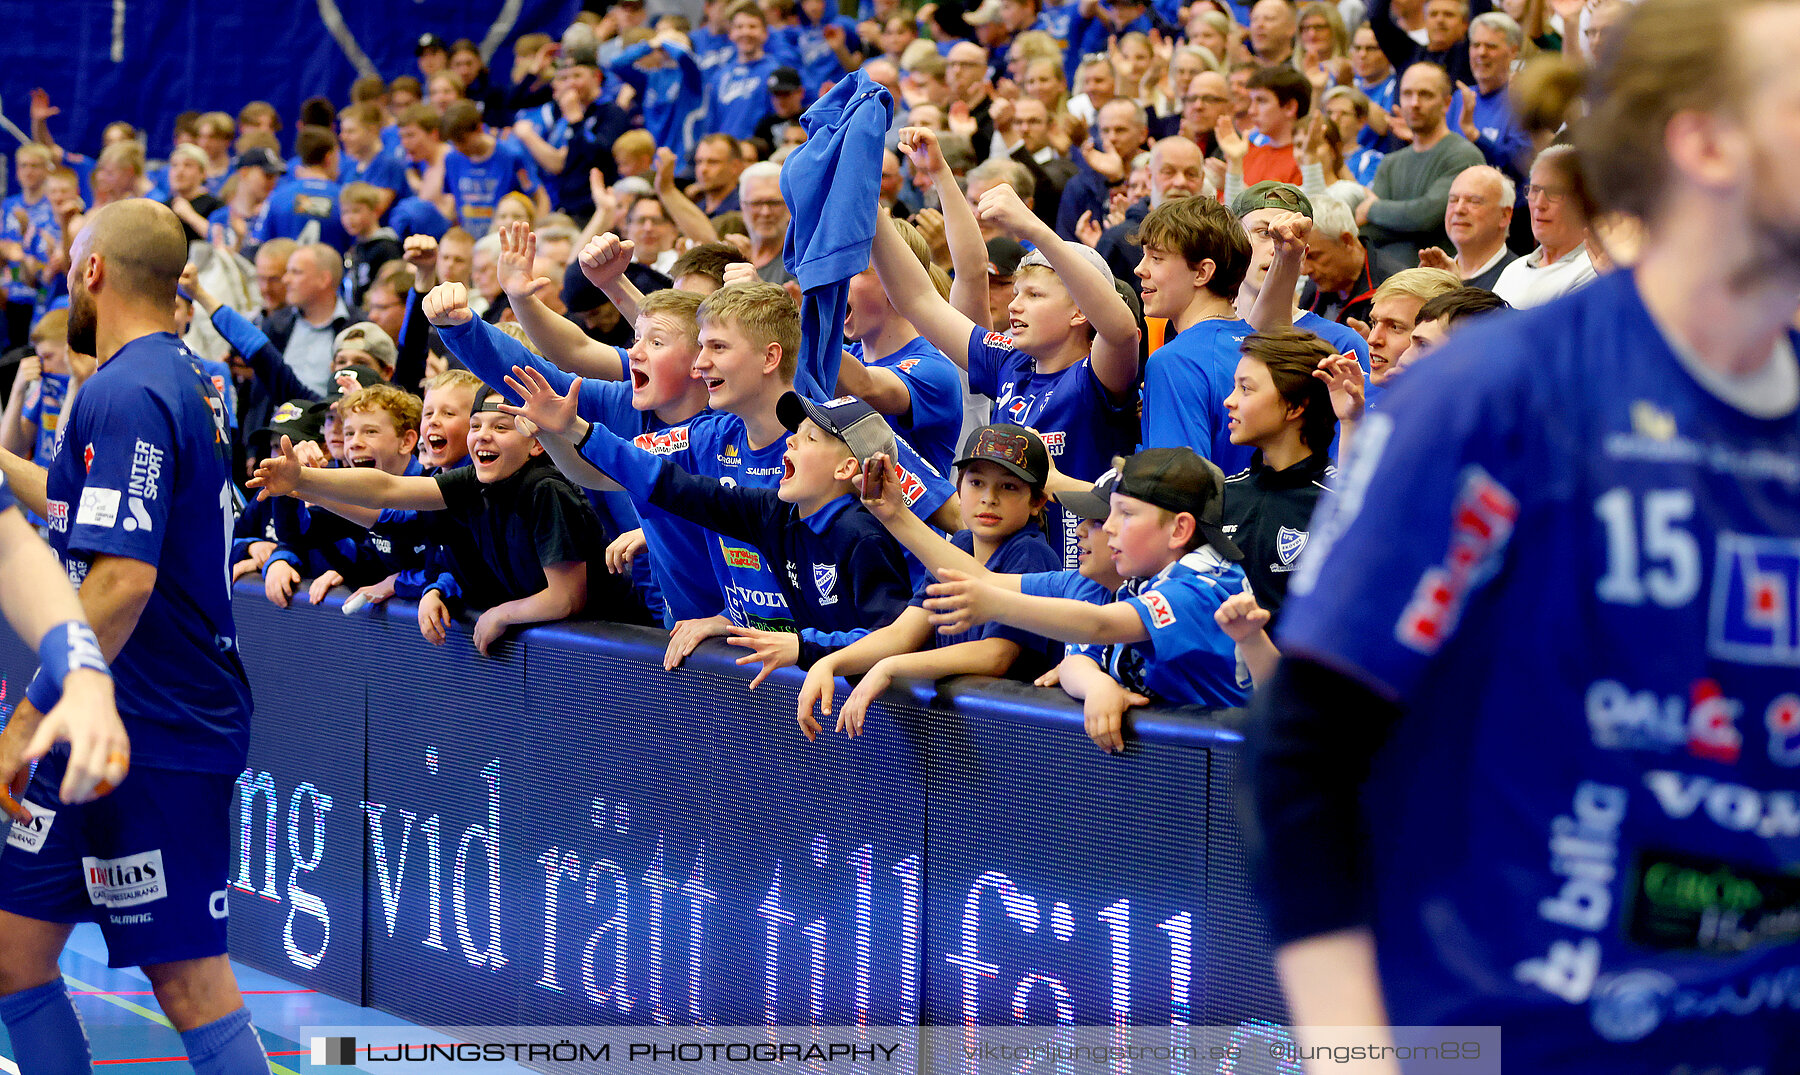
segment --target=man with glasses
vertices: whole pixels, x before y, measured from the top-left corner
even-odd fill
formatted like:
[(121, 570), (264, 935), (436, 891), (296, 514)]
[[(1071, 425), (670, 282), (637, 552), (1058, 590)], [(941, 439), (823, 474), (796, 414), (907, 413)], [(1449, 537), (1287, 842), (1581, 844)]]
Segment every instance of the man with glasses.
[(780, 165), (768, 162), (759, 162), (746, 168), (740, 177), (739, 188), (740, 201), (747, 231), (751, 242), (750, 260), (761, 280), (783, 285), (794, 278), (785, 268), (782, 257), (783, 245), (791, 214), (780, 190)]
[(1551, 146), (1541, 153), (1532, 167), (1526, 200), (1530, 212), (1532, 233), (1539, 245), (1530, 254), (1508, 266), (1498, 279), (1493, 289), (1514, 308), (1523, 309), (1544, 304), (1595, 279), (1596, 275), (1586, 247), (1587, 221), (1578, 199), (1573, 196), (1576, 166), (1575, 151), (1569, 146)]
[(674, 247), (677, 230), (662, 202), (656, 196), (643, 196), (632, 203), (626, 218), (627, 235), (634, 243), (634, 261), (667, 276), (679, 254)]

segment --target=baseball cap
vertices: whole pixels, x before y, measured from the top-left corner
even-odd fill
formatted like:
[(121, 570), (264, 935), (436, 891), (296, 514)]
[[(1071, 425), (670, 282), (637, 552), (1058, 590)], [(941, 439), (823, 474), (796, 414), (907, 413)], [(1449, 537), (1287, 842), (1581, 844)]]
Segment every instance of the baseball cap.
[(989, 24), (1000, 17), (1001, 0), (983, 0), (979, 7), (965, 14), (964, 19), (968, 24), (977, 26)]
[(280, 404), (271, 415), (270, 424), (252, 433), (250, 439), (252, 443), (265, 438), (272, 444), (282, 436), (288, 437), (296, 444), (308, 441), (322, 441), (324, 422), (331, 405), (330, 401), (299, 398)]
[(777, 67), (767, 78), (767, 87), (770, 93), (781, 93), (797, 91), (803, 88), (799, 72), (791, 66)]
[(1238, 193), (1231, 201), (1230, 210), (1233, 216), (1241, 218), (1252, 212), (1262, 209), (1277, 209), (1299, 213), (1311, 219), (1313, 210), (1310, 199), (1298, 186), (1273, 180), (1262, 180)]
[(286, 165), (274, 152), (262, 147), (252, 147), (237, 156), (233, 163), (233, 169), (257, 168), (270, 175), (285, 175)]
[(428, 32), (420, 35), (415, 46), (415, 56), (431, 50), (448, 51), (447, 43), (441, 36), (435, 33)]
[[(1114, 274), (1104, 257), (1094, 249), (1083, 244), (1071, 242), (1064, 244), (1087, 260), (1099, 270), (1106, 278), (1111, 279)], [(1025, 255), (1018, 263), (1015, 270), (1036, 266), (1051, 268), (1050, 262), (1041, 250), (1034, 249)]]
[(1244, 555), (1222, 530), (1223, 475), (1218, 467), (1187, 447), (1144, 449), (1125, 460), (1118, 470), (1117, 480), (1111, 491), (1138, 499), (1173, 512), (1187, 512), (1194, 516), (1207, 544), (1227, 560), (1240, 561)]
[(982, 426), (972, 431), (964, 443), (962, 452), (953, 465), (960, 468), (977, 461), (989, 461), (1000, 466), (1031, 485), (1040, 486), (1047, 480), (1049, 465), (1048, 452), (1041, 438), (1030, 430), (1013, 424), (997, 423)]
[(1026, 249), (1018, 241), (1006, 236), (997, 236), (986, 242), (988, 261), (987, 271), (989, 275), (1008, 277), (1014, 276), (1021, 260), (1026, 256)]
[(334, 338), (333, 353), (344, 349), (361, 350), (368, 354), (380, 364), (391, 370), (397, 363), (397, 346), (385, 330), (373, 322), (363, 321), (348, 326)]
[(1118, 468), (1114, 467), (1102, 474), (1088, 490), (1056, 492), (1055, 497), (1058, 504), (1073, 516), (1083, 519), (1104, 520), (1111, 514), (1110, 496), (1116, 488), (1119, 474)]
[(829, 434), (845, 442), (857, 460), (862, 461), (878, 453), (885, 453), (891, 458), (896, 455), (897, 441), (885, 418), (868, 403), (854, 396), (843, 396), (823, 403), (813, 402), (791, 391), (781, 396), (777, 406), (777, 417), (790, 432), (797, 430), (802, 420), (810, 419)]
[(363, 388), (389, 383), (377, 372), (364, 366), (349, 366), (331, 373), (331, 387), (335, 388), (337, 394), (331, 398), (331, 402), (335, 402), (337, 397), (348, 395)]

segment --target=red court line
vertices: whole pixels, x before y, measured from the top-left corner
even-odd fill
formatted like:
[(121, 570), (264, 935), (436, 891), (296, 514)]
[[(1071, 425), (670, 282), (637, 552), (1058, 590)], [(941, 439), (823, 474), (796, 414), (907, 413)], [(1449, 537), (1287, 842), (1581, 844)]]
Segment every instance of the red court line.
[[(183, 1062), (188, 1060), (188, 1056), (174, 1056), (170, 1057), (126, 1058), (104, 1060), (95, 1060), (91, 1062), (96, 1066), (138, 1063)], [(310, 1050), (293, 1050), (295, 1051), (272, 1052), (265, 1054), (270, 1057), (310, 1055)]]

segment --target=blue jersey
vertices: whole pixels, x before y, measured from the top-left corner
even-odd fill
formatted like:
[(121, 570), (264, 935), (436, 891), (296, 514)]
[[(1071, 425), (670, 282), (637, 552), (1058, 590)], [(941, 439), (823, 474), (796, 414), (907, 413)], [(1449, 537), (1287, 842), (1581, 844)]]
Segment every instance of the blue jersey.
[[(961, 379), (953, 361), (920, 336), (871, 366), (892, 371), (904, 382), (911, 396), (911, 405), (905, 413), (888, 416), (888, 423), (941, 473), (948, 474), (959, 448), (964, 398)], [(853, 342), (848, 349), (860, 362), (864, 353), (861, 342)]]
[(734, 58), (708, 72), (708, 85), (706, 101), (706, 123), (709, 130), (731, 134), (740, 139), (751, 138), (759, 121), (774, 110), (767, 84), (769, 76), (783, 64), (773, 56), (765, 55), (759, 60), (747, 63)]
[(454, 197), (461, 225), (477, 239), (486, 234), (500, 199), (514, 190), (531, 196), (538, 189), (534, 162), (518, 143), (511, 141), (496, 141), (493, 153), (478, 163), (456, 149), (449, 150), (445, 159), (445, 189)]
[(659, 48), (674, 64), (646, 72), (635, 65), (652, 51), (649, 43), (641, 43), (626, 50), (609, 65), (609, 71), (634, 88), (644, 116), (644, 125), (659, 146), (670, 148), (680, 162), (688, 160), (702, 131), (700, 125), (705, 116), (706, 85), (702, 69), (692, 54), (674, 44), (665, 43)]
[(710, 75), (714, 69), (732, 62), (736, 57), (736, 48), (727, 36), (714, 33), (707, 26), (701, 26), (692, 31), (689, 36), (696, 60), (702, 71)]
[[(1016, 348), (1008, 335), (975, 327), (971, 332), (967, 356), (970, 389), (995, 399), (991, 420), (1037, 429), (1061, 473), (1082, 480), (1094, 480), (1112, 466), (1113, 457), (1132, 454), (1139, 430), (1135, 402), (1129, 396), (1114, 398), (1093, 371), (1090, 356), (1061, 371), (1039, 374), (1032, 356)], [(1081, 521), (1053, 503), (1046, 508), (1047, 527), (1068, 568), (1079, 564), (1079, 549), (1075, 531)]]
[(1230, 597), (1245, 590), (1245, 579), (1241, 569), (1205, 546), (1188, 553), (1150, 579), (1130, 579), (1117, 595), (1117, 600), (1130, 605), (1150, 635), (1146, 641), (1110, 647), (1104, 667), (1124, 686), (1163, 704), (1223, 707), (1242, 706), (1249, 698), (1250, 678), (1237, 656), (1235, 644), (1214, 619), (1214, 612)]
[[(824, 23), (795, 27), (791, 40), (799, 61), (797, 65), (803, 85), (812, 88), (809, 97), (816, 96), (824, 82), (836, 82), (847, 74), (835, 51), (826, 39), (824, 33)], [(847, 52), (856, 53), (862, 51), (862, 43), (854, 20), (827, 12), (826, 22), (843, 30)]]
[(1295, 328), (1313, 333), (1330, 345), (1337, 354), (1353, 353), (1362, 367), (1366, 381), (1370, 373), (1370, 363), (1367, 341), (1353, 329), (1303, 309), (1294, 319), (1293, 324)]
[(1233, 389), (1242, 340), (1255, 330), (1243, 320), (1205, 319), (1169, 339), (1148, 357), (1142, 394), (1142, 448), (1189, 446), (1212, 461), (1228, 476), (1248, 467), (1253, 448), (1231, 444), (1224, 401)]
[[(974, 627), (962, 633), (949, 635), (934, 631), (932, 639), (935, 649), (994, 637), (1013, 642), (1020, 647), (1020, 652), (1009, 672), (1010, 677), (1031, 680), (1049, 669), (1061, 658), (1061, 644), (1024, 630), (995, 621)], [(1051, 548), (1040, 530), (1029, 523), (1008, 537), (992, 554), (984, 565), (990, 572), (1028, 577), (1041, 573), (1055, 573), (1061, 562), (1060, 554)], [(951, 543), (965, 553), (973, 555), (973, 533), (963, 529), (951, 537)], [(936, 580), (927, 576), (916, 588), (910, 604), (922, 608), (928, 596), (927, 590)], [(1102, 589), (1103, 599), (1111, 599)]]
[(62, 444), (47, 472), (48, 539), (77, 588), (97, 555), (120, 556), (152, 564), (157, 570), (155, 588), (123, 649), (112, 662), (119, 711), (132, 741), (133, 763), (151, 767), (221, 773), (239, 773), (246, 761), (251, 699), (237, 649), (230, 602), (228, 553), (233, 523), (230, 443), (223, 430), (223, 403), (195, 369), (193, 356), (173, 335), (160, 333), (135, 339), (107, 360), (77, 393), (60, 429)]
[(1646, 311), (1631, 273), (1620, 271), (1554, 304), (1481, 322), (1410, 371), (1359, 431), (1341, 487), (1324, 500), (1284, 612), (1279, 645), (1363, 681), (1402, 710), (1366, 784), (1361, 828), (1372, 840), (1367, 872), (1380, 886), (1373, 923), (1388, 1014), (1396, 1024), (1506, 1024), (1509, 1067), (1567, 1073), (1790, 1068), (1796, 1023), (1795, 879), (1800, 860), (1800, 414), (1757, 419), (1701, 388)]
[(352, 242), (339, 221), (337, 200), (340, 185), (332, 181), (318, 178), (290, 177), (277, 183), (266, 202), (266, 225), (262, 238), (287, 238), (302, 242), (322, 242), (340, 251), (348, 249)]
[[(1050, 597), (1082, 601), (1097, 605), (1111, 604), (1114, 599), (1114, 593), (1074, 569), (1023, 574), (1020, 579), (1021, 592), (1028, 596)], [(1101, 645), (1065, 643), (1064, 656), (1086, 656), (1105, 668), (1107, 647)]]
[[(46, 233), (52, 237), (59, 237), (60, 233), (48, 196), (41, 196), (35, 201), (27, 201), (21, 193), (6, 198), (0, 205), (0, 239), (27, 245), (28, 233)], [(12, 302), (35, 303), (37, 296), (37, 282), (26, 275), (21, 264), (11, 270), (6, 281), (6, 299)], [(26, 218), (26, 225), (22, 228), (18, 218), (22, 212)], [(28, 246), (27, 253), (34, 253)]]
[(346, 185), (352, 182), (362, 182), (391, 191), (397, 196), (409, 190), (405, 175), (405, 168), (400, 156), (382, 148), (366, 164), (358, 162), (346, 153), (341, 155), (339, 181)]
[[(713, 572), (695, 569), (710, 558), (708, 548), (716, 542), (710, 531), (646, 502), (635, 505), (640, 525), (645, 532), (652, 572), (667, 609), (654, 609), (670, 627), (675, 621), (718, 616), (726, 606), (719, 580)], [(467, 323), (439, 328), (446, 347), (474, 373), (511, 399), (513, 395), (503, 383), (513, 364), (535, 368), (546, 377), (559, 393), (566, 393), (574, 378), (506, 334), (476, 318)], [(629, 382), (583, 378), (577, 410), (582, 417), (655, 454), (667, 454), (661, 449), (674, 443), (675, 436), (654, 412), (633, 409)], [(615, 518), (622, 518), (634, 505), (626, 494), (609, 494), (608, 506)], [(624, 506), (610, 499), (615, 495), (625, 499)]]
[(16, 501), (7, 485), (3, 474), (0, 474), (0, 513), (15, 506)]
[(29, 388), (21, 414), (23, 419), (37, 426), (37, 435), (33, 448), (32, 460), (41, 466), (47, 466), (54, 457), (58, 430), (70, 384), (70, 378), (66, 375), (45, 373)]

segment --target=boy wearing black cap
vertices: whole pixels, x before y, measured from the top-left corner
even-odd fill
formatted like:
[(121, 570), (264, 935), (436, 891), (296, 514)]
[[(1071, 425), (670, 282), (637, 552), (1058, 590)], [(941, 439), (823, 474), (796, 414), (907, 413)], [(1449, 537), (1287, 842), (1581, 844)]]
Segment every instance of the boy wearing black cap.
[[(859, 734), (868, 705), (899, 676), (933, 680), (954, 675), (1012, 676), (1029, 680), (1050, 669), (1060, 649), (1046, 638), (995, 623), (953, 636), (934, 632), (924, 607), (928, 580), (917, 588), (910, 604), (895, 621), (813, 664), (799, 698), (799, 720), (803, 733), (813, 740), (821, 727), (811, 714), (815, 703), (830, 717), (835, 677), (867, 673), (840, 710), (837, 728), (853, 736)], [(969, 435), (955, 463), (961, 514), (967, 526), (946, 543), (988, 572), (1016, 575), (1059, 570), (1062, 561), (1035, 522), (1047, 500), (1044, 488), (1049, 470), (1048, 451), (1034, 431), (1006, 424), (981, 425)], [(913, 519), (900, 502), (893, 503), (890, 514)], [(927, 540), (945, 545), (934, 533)]]
[(864, 401), (849, 396), (818, 404), (791, 391), (781, 397), (776, 408), (780, 421), (789, 431), (777, 488), (747, 488), (687, 472), (666, 458), (642, 451), (605, 428), (576, 416), (580, 378), (561, 396), (539, 371), (516, 366), (506, 384), (524, 401), (523, 406), (502, 405), (502, 411), (534, 421), (554, 458), (570, 472), (581, 473), (583, 460), (624, 487), (641, 507), (646, 503), (701, 523), (720, 534), (747, 542), (771, 565), (796, 626), (813, 633), (763, 632), (760, 640), (743, 637), (753, 651), (737, 663), (763, 663), (752, 688), (778, 667), (797, 663), (808, 669), (825, 654), (891, 622), (904, 607), (911, 588), (901, 549), (859, 502), (851, 479), (860, 472), (860, 461), (880, 452), (893, 453), (896, 439), (883, 417)]
[[(231, 578), (233, 582), (249, 574), (261, 572), (280, 544), (274, 521), (274, 501), (252, 501), (237, 517), (229, 560), (233, 565)], [(272, 445), (285, 436), (295, 444), (312, 443), (322, 445), (324, 422), (332, 403), (302, 398), (288, 400), (273, 411), (270, 425), (249, 434), (248, 441), (253, 457), (260, 459), (268, 454)]]
[(1247, 701), (1248, 678), (1241, 674), (1234, 645), (1214, 621), (1213, 611), (1245, 587), (1240, 552), (1221, 529), (1223, 479), (1217, 468), (1186, 447), (1144, 449), (1123, 462), (1110, 490), (1110, 513), (1104, 530), (1119, 575), (1127, 580), (1111, 605), (1098, 606), (1072, 600), (1026, 596), (948, 570), (925, 604), (939, 628), (961, 629), (996, 620), (1066, 642), (1110, 646), (1105, 668), (1125, 688), (1158, 703), (1230, 707)]
[[(587, 500), (556, 471), (532, 437), (529, 425), (500, 410), (500, 397), (490, 390), (477, 393), (468, 439), (473, 466), (455, 468), (432, 477), (391, 475), (373, 468), (322, 469), (302, 466), (289, 441), (281, 441), (279, 454), (262, 462), (250, 484), (265, 496), (319, 497), (369, 508), (393, 508), (436, 512), (433, 531), (469, 606), (485, 608), (474, 626), (474, 643), (484, 655), (510, 626), (565, 620), (589, 605), (588, 557), (603, 548), (600, 524)], [(629, 619), (630, 595), (620, 586), (593, 601), (611, 619)], [(441, 645), (447, 615), (426, 618), (425, 602), (443, 600), (434, 589), (421, 600), (421, 629), (428, 640)]]

